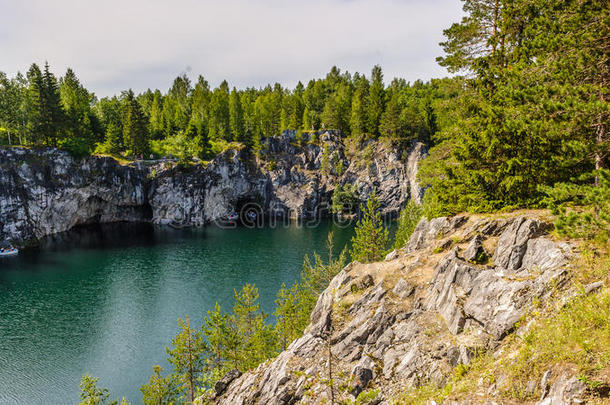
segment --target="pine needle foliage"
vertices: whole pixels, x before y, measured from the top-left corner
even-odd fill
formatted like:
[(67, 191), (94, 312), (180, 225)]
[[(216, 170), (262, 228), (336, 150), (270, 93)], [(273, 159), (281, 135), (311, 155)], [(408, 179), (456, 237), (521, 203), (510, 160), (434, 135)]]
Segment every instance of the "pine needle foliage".
[(367, 263), (381, 260), (385, 254), (390, 241), (388, 231), (384, 226), (380, 210), (381, 206), (378, 198), (375, 193), (371, 193), (365, 207), (362, 207), (363, 215), (356, 225), (355, 232), (355, 236), (351, 239), (352, 247), (350, 254), (353, 260)]

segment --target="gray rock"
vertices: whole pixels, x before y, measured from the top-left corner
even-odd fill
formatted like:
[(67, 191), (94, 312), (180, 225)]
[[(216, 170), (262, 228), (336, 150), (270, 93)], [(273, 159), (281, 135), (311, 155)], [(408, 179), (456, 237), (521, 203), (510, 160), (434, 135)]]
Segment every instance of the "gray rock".
[(452, 218), (444, 217), (435, 218), (430, 221), (424, 218), (422, 218), (416, 227), (412, 235), (406, 248), (406, 252), (411, 252), (429, 245), (433, 241), (442, 236), (454, 231), (467, 222), (467, 217), (463, 216), (450, 217)]
[(373, 378), (373, 372), (371, 369), (357, 366), (353, 372), (354, 384), (350, 392), (356, 398), (361, 392), (365, 390), (368, 384)]
[(597, 282), (591, 283), (587, 285), (584, 287), (585, 293), (585, 294), (589, 294), (603, 287), (604, 283), (603, 281), (599, 281)]
[(563, 373), (551, 387), (547, 396), (542, 400), (537, 403), (537, 405), (552, 405), (575, 404), (583, 403), (583, 399), (586, 389), (586, 385), (580, 381), (575, 377), (569, 377)]
[(564, 265), (567, 261), (569, 252), (569, 248), (564, 244), (557, 244), (546, 238), (541, 237), (528, 240), (526, 250), (522, 262), (522, 268), (532, 271), (543, 271)]
[(240, 371), (236, 369), (232, 369), (232, 370), (228, 372), (216, 383), (214, 387), (215, 395), (217, 397), (221, 395), (225, 392), (227, 388), (234, 380), (242, 375)]
[(516, 270), (520, 268), (522, 263), (523, 258), (526, 252), (528, 242), (536, 233), (540, 227), (540, 221), (523, 217), (518, 217), (505, 229), (499, 238), (497, 247), (493, 259), (495, 265), (510, 270)]
[(475, 263), (479, 257), (485, 254), (483, 247), (483, 238), (479, 235), (475, 235), (472, 239), (466, 249), (462, 255), (465, 260), (469, 262)]
[(429, 293), (426, 305), (428, 309), (438, 311), (445, 321), (449, 330), (454, 334), (460, 333), (463, 329), (466, 319), (463, 304), (468, 292), (473, 288), (473, 281), (479, 272), (479, 270), (458, 258), (456, 248), (443, 258), (436, 267), (431, 289)]
[[(216, 157), (209, 165), (183, 169), (166, 162), (152, 164), (139, 162), (124, 166), (111, 158), (94, 156), (81, 160), (75, 159), (65, 152), (55, 149), (0, 148), (0, 240), (18, 244), (67, 230), (81, 224), (127, 221), (149, 221), (160, 224), (204, 225), (249, 202), (259, 204), (261, 209), (271, 217), (316, 218), (330, 205), (333, 191), (337, 184), (356, 183), (362, 201), (375, 189), (382, 205), (382, 215), (396, 215), (411, 197), (419, 201), (423, 192), (416, 182), (417, 161), (425, 155), (425, 145), (416, 142), (406, 151), (374, 140), (363, 143), (360, 148), (370, 147), (373, 151), (373, 170), (361, 171), (361, 154), (357, 153), (349, 160), (346, 156), (341, 134), (334, 131), (326, 131), (318, 135), (325, 140), (323, 145), (311, 144), (301, 147), (294, 146), (294, 134), (288, 133), (263, 140), (265, 150), (274, 153), (277, 170), (269, 171), (265, 162), (261, 162), (245, 150), (229, 150)], [(325, 146), (344, 164), (346, 172), (339, 177), (336, 173), (323, 174), (318, 170)]]
[(415, 287), (411, 285), (402, 278), (397, 282), (397, 283), (392, 291), (396, 295), (402, 299), (405, 299), (409, 297), (415, 291)]
[(543, 400), (546, 396), (548, 392), (549, 386), (548, 388), (549, 379), (552, 371), (553, 370), (549, 369), (543, 375), (541, 379), (540, 384), (541, 395), (540, 400)]

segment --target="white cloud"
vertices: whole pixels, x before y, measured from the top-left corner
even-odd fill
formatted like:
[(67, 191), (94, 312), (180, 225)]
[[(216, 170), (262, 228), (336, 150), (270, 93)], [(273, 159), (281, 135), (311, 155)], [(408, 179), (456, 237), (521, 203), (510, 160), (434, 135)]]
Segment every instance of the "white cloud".
[(201, 0), (0, 0), (0, 70), (13, 74), (18, 70), (25, 71), (33, 61), (43, 63), (47, 59), (55, 72), (62, 74), (68, 66), (72, 67), (85, 85), (100, 95), (110, 95), (129, 87), (139, 91), (149, 88), (167, 89), (176, 75), (187, 70), (192, 78), (202, 73), (214, 86), (226, 78), (233, 87), (258, 86), (275, 81), (292, 86), (298, 81), (323, 76), (334, 64), (343, 69), (368, 73), (374, 64), (381, 64), (387, 80), (399, 76), (411, 80), (445, 76), (447, 72), (436, 64), (435, 57), (442, 53), (437, 43), (442, 39), (442, 30), (461, 17), (460, 0), (225, 0), (221, 1)]

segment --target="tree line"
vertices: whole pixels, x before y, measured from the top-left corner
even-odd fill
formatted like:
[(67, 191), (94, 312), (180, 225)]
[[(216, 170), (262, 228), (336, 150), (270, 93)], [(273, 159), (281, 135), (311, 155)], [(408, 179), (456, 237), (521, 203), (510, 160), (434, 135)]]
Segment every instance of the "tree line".
[(277, 83), (260, 88), (232, 89), (226, 80), (213, 89), (201, 75), (194, 84), (185, 74), (176, 77), (170, 89), (163, 93), (159, 90), (149, 90), (137, 95), (130, 88), (117, 96), (98, 98), (83, 86), (72, 69), (68, 69), (63, 77), (56, 79), (47, 62), (42, 70), (36, 64), (32, 65), (25, 76), (19, 73), (12, 79), (0, 72), (0, 143), (11, 144), (60, 147), (84, 156), (93, 152), (129, 156), (171, 154), (205, 159), (213, 156), (232, 142), (238, 142), (260, 151), (261, 139), (279, 135), (283, 130), (314, 131), (322, 129), (336, 129), (347, 135), (372, 138), (385, 137), (396, 141), (427, 140), (440, 128), (452, 121), (453, 112), (447, 101), (455, 98), (462, 88), (461, 79), (434, 79), (427, 83), (419, 81), (410, 83), (403, 79), (394, 79), (386, 87), (381, 66), (374, 66), (369, 78), (359, 73), (352, 74), (333, 67), (324, 79), (311, 79), (306, 86), (300, 82), (291, 90)]

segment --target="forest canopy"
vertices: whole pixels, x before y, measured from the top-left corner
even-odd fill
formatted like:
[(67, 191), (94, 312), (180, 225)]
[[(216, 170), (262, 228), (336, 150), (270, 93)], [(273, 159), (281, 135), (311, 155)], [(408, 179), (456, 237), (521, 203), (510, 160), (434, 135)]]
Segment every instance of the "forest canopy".
[(226, 80), (213, 89), (202, 75), (194, 82), (185, 75), (179, 75), (167, 91), (149, 90), (137, 95), (130, 88), (116, 96), (99, 99), (83, 86), (71, 68), (59, 80), (46, 63), (42, 69), (33, 63), (25, 75), (20, 73), (11, 78), (0, 72), (0, 143), (30, 146), (50, 146), (64, 148), (78, 155), (97, 153), (135, 157), (152, 153), (158, 156), (171, 154), (185, 158), (197, 157), (203, 159), (212, 157), (228, 143), (237, 142), (244, 144), (256, 151), (260, 149), (261, 139), (279, 135), (283, 130), (314, 131), (322, 129), (337, 129), (347, 136), (374, 138), (385, 137), (402, 143), (416, 139), (427, 140), (441, 127), (454, 119), (449, 101), (459, 94), (463, 86), (463, 79), (434, 79), (427, 83), (417, 81), (410, 83), (403, 79), (393, 79), (386, 87), (381, 66), (374, 66), (368, 79), (364, 74), (344, 72), (334, 66), (323, 79), (312, 79), (305, 85), (300, 82), (291, 90), (277, 83), (260, 88), (235, 89)]

